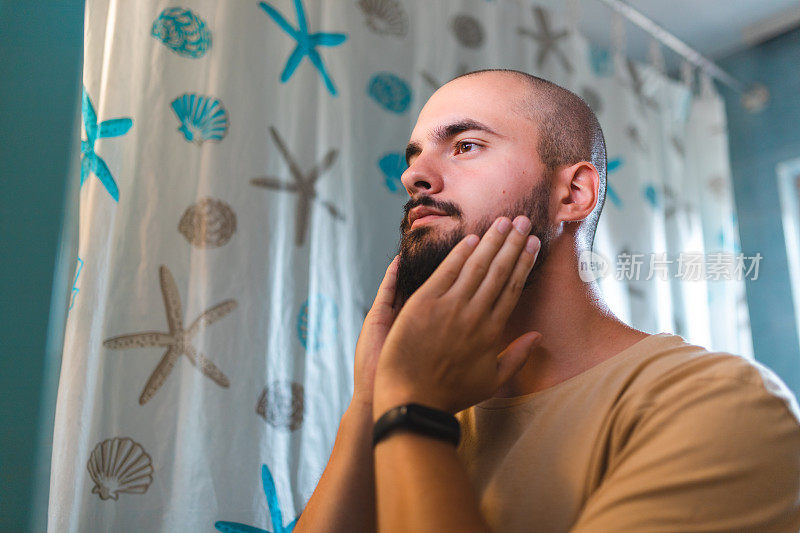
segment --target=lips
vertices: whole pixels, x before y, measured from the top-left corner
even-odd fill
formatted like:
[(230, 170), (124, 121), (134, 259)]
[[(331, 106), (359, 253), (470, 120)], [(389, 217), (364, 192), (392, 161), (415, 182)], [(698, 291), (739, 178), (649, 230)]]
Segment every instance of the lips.
[(409, 225), (413, 225), (414, 221), (420, 218), (431, 215), (442, 216), (447, 214), (443, 212), (429, 207), (420, 206), (411, 210), (409, 213)]

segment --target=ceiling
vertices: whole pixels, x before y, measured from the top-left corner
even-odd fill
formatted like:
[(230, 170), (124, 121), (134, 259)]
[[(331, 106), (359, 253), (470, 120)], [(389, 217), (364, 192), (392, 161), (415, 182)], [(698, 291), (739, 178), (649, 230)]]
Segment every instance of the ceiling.
[[(715, 60), (773, 37), (791, 28), (800, 26), (800, 0), (622, 0), (708, 58)], [(579, 4), (581, 9), (579, 25), (583, 34), (592, 41), (611, 48), (611, 9), (599, 0), (581, 0)], [(626, 47), (629, 56), (642, 60), (647, 57), (651, 39), (644, 31), (628, 22), (626, 26)], [(666, 50), (664, 54), (668, 70), (676, 69), (680, 61), (673, 52)]]

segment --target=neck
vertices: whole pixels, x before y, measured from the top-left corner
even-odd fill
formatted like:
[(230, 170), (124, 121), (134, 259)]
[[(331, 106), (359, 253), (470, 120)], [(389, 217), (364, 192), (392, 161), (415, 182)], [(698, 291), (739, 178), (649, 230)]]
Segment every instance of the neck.
[(511, 397), (537, 392), (562, 382), (613, 356), (649, 335), (625, 324), (612, 313), (603, 300), (597, 282), (583, 282), (579, 277), (576, 248), (572, 239), (553, 239), (547, 259), (532, 272), (533, 280), (531, 285), (524, 289), (517, 305), (509, 319), (500, 341), (500, 352), (518, 337), (530, 331), (542, 333), (542, 340), (524, 367), (497, 392), (496, 397)]

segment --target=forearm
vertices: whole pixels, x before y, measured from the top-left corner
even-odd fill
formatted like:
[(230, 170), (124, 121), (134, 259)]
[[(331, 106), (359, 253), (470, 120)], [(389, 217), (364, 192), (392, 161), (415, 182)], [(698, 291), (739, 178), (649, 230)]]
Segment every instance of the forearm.
[(375, 487), (374, 468), (371, 441), (373, 423), (371, 407), (354, 401), (343, 415), (330, 459), (316, 488), (305, 508), (295, 528), (295, 533), (342, 532), (370, 532), (375, 531)]
[(377, 494), (377, 519), (381, 532), (434, 532), (449, 531), (488, 533), (489, 529), (480, 513), (477, 499), (471, 487), (466, 473), (457, 456), (453, 445), (447, 442), (406, 432), (397, 432), (378, 444), (375, 449), (375, 470)]

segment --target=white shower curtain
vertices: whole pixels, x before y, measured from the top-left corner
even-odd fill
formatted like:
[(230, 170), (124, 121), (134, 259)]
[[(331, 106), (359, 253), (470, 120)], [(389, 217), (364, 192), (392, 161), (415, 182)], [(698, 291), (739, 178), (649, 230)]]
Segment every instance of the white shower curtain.
[(694, 343), (751, 356), (742, 281), (685, 281), (672, 275), (637, 281), (613, 275), (620, 258), (684, 252), (738, 252), (722, 102), (709, 88), (700, 95), (651, 69), (589, 44), (563, 21), (559, 2), (388, 0), (293, 0), (245, 1), (187, 0), (183, 2), (88, 0), (86, 8), (81, 182), (77, 260), (66, 329), (53, 444), (48, 531), (290, 531), (308, 499), (329, 457), (340, 417), (351, 396), (353, 354), (361, 323), (397, 243), (406, 194), (398, 178), (404, 169), (403, 150), (419, 110), (437, 85), (466, 70), (514, 67), (549, 79), (582, 95), (598, 114), (609, 148), (609, 191), (594, 247), (613, 267), (600, 284), (615, 312), (634, 326), (651, 332), (675, 331)]

